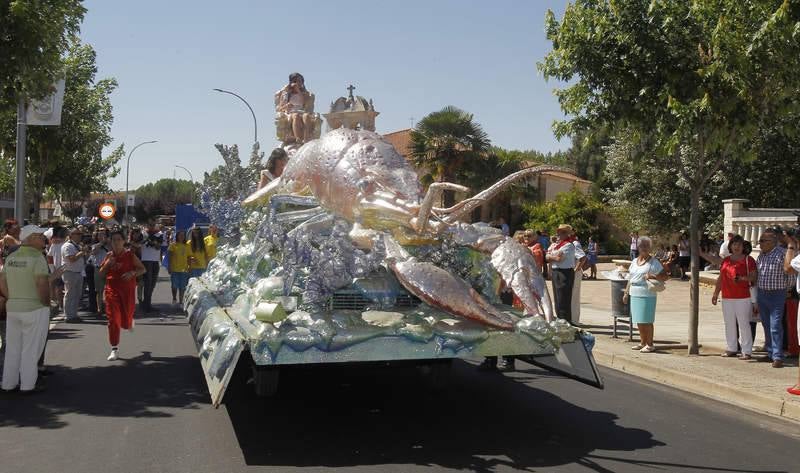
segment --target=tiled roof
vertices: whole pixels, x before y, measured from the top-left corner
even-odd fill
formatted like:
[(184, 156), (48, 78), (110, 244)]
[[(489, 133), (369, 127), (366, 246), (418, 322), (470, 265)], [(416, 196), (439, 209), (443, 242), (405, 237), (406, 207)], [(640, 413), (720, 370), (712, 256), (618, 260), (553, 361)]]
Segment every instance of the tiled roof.
[(408, 159), (410, 154), (411, 138), (410, 132), (413, 130), (409, 129), (400, 130), (382, 135), (384, 139), (394, 146), (401, 155)]
[(565, 172), (557, 171), (549, 171), (541, 174), (548, 175), (562, 178), (588, 184), (592, 183), (591, 181), (581, 178), (573, 174)]

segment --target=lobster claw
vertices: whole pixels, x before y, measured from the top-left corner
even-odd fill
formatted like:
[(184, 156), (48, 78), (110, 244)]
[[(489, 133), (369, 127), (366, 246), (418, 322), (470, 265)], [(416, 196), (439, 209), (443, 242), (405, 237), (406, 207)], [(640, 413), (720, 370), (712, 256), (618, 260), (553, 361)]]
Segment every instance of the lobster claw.
[(529, 249), (523, 245), (510, 238), (506, 238), (491, 254), (491, 263), (503, 279), (508, 287), (512, 289), (522, 303), (525, 315), (536, 315), (543, 316), (548, 322), (554, 319), (554, 312), (544, 279)]
[(449, 313), (459, 316), (496, 328), (506, 330), (513, 330), (514, 322), (511, 317), (499, 311), (490, 304), (486, 300), (464, 281), (445, 270), (430, 263), (413, 260), (399, 261), (392, 259), (389, 265), (401, 284), (410, 292), (431, 306), (439, 308)]

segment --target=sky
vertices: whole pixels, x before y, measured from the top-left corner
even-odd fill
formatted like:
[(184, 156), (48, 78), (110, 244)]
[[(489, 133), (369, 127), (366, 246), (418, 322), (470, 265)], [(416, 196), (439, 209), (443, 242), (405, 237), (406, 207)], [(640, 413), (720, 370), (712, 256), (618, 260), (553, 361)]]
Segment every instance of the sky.
[[(470, 113), (489, 135), (493, 145), (511, 149), (533, 149), (545, 152), (568, 148), (569, 142), (555, 140), (551, 127), (553, 120), (564, 118), (553, 92), (559, 83), (545, 80), (535, 67), (552, 47), (544, 35), (544, 16), (549, 7), (560, 17), (565, 7), (565, 0), (435, 0), (394, 2), (345, 0), (296, 2), (282, 1), (136, 0), (86, 0), (87, 11), (80, 37), (97, 51), (98, 78), (115, 77), (120, 85), (111, 98), (114, 109), (113, 147), (124, 143), (127, 152), (142, 141), (159, 140), (139, 148), (131, 158), (129, 182), (132, 189), (167, 176), (202, 181), (203, 175), (223, 162), (213, 144), (238, 144), (241, 156), (248, 156), (254, 139), (254, 121), (246, 105), (230, 95), (213, 92), (213, 87), (233, 91), (245, 98), (255, 111), (262, 150), (268, 152), (279, 143), (275, 140), (273, 93), (288, 82), (289, 72), (303, 73), (308, 88), (316, 95), (316, 112), (326, 113), (332, 100), (347, 95), (347, 85), (355, 85), (355, 94), (371, 99), (379, 113), (375, 126), (380, 134), (405, 129), (431, 112), (451, 104)], [(120, 174), (108, 182), (113, 190), (125, 189), (125, 161)]]

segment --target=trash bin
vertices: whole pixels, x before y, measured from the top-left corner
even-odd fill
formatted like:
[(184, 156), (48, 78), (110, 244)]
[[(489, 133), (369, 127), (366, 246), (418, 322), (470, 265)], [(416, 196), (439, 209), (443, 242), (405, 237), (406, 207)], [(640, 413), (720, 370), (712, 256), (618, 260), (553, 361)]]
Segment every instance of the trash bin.
[(627, 286), (628, 281), (624, 279), (610, 279), (611, 287), (611, 306), (613, 321), (613, 337), (617, 339), (617, 326), (620, 321), (628, 325), (629, 340), (633, 340), (633, 329), (630, 316), (630, 307), (628, 303), (623, 302), (624, 292)]

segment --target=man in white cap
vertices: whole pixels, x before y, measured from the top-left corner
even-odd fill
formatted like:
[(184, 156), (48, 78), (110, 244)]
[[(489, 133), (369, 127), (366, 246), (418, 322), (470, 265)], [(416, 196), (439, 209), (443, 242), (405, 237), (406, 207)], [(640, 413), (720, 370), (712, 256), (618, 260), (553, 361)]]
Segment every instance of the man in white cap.
[(22, 228), (20, 235), (21, 245), (19, 249), (9, 256), (0, 273), (0, 296), (7, 298), (6, 350), (3, 369), (2, 390), (10, 391), (18, 389), (23, 393), (33, 393), (42, 390), (36, 383), (38, 375), (37, 362), (44, 348), (49, 325), (49, 305), (50, 297), (48, 264), (43, 254), (45, 244), (44, 233), (45, 229), (32, 225), (28, 225)]

